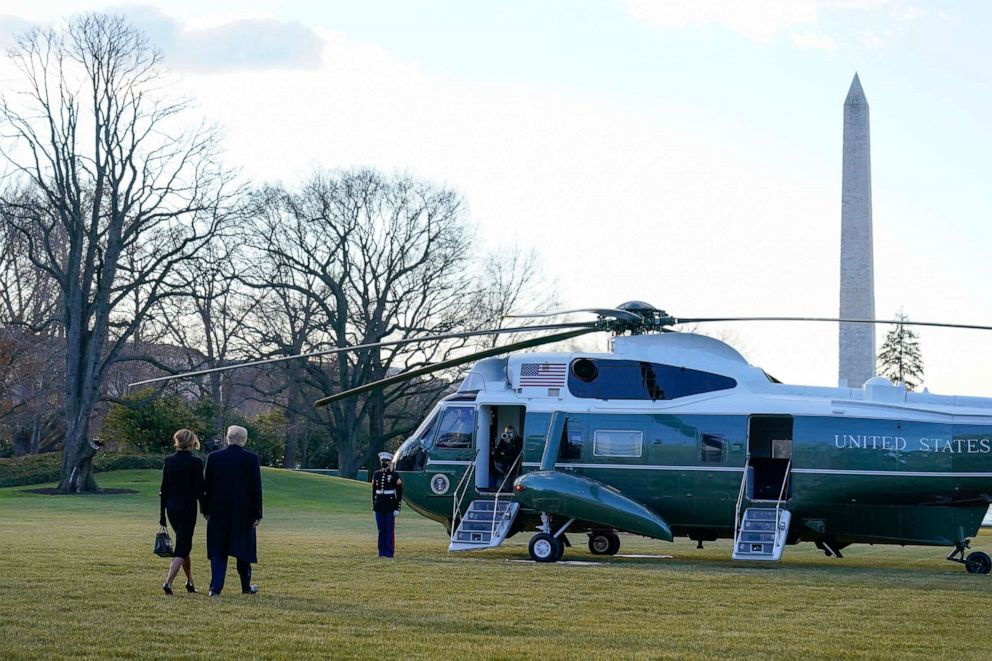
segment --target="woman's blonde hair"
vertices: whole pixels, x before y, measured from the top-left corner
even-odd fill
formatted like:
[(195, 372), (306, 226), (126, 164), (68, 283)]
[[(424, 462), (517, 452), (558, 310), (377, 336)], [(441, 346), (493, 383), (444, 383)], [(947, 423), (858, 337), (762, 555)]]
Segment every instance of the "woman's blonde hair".
[(198, 437), (193, 431), (186, 429), (179, 429), (174, 435), (174, 447), (178, 450), (200, 449), (200, 443)]

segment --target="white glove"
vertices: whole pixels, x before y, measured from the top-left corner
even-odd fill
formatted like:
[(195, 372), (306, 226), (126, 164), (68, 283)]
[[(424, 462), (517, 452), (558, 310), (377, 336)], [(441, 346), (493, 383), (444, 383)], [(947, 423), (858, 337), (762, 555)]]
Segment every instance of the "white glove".
[(400, 513), (400, 510), (395, 510), (394, 513), (394, 517), (398, 517)]

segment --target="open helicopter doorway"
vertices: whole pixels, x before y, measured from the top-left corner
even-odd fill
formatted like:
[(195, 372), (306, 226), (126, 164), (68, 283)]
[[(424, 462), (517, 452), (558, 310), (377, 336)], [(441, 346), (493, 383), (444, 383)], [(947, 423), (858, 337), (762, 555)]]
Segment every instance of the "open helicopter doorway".
[(510, 491), (515, 477), (519, 475), (521, 456), (523, 447), (522, 436), (525, 414), (525, 406), (481, 406), (478, 417), (478, 427), (476, 431), (476, 491), (485, 492)]
[(749, 417), (748, 440), (747, 497), (752, 500), (788, 500), (791, 493), (790, 475), (793, 444), (793, 417), (784, 415), (759, 415)]

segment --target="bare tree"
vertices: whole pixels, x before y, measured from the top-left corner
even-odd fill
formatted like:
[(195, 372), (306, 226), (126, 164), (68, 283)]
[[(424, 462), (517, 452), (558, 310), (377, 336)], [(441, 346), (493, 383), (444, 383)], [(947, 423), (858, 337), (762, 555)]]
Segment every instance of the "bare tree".
[[(553, 323), (559, 318), (511, 319), (506, 316), (517, 313), (553, 311), (561, 305), (558, 283), (547, 275), (541, 264), (539, 254), (535, 249), (525, 250), (517, 244), (497, 246), (486, 258), (479, 270), (475, 288), (475, 301), (473, 305), (476, 322), (480, 328), (502, 328), (508, 325), (517, 326)], [(500, 335), (481, 336), (479, 343), (486, 348), (499, 345)], [(524, 339), (531, 334), (515, 334), (516, 339)]]
[[(303, 226), (293, 222), (290, 210), (294, 207), (289, 194), (283, 188), (271, 186), (256, 192), (255, 222), (248, 231), (247, 241), (255, 249), (241, 261), (242, 267), (239, 281), (255, 293), (258, 300), (245, 324), (260, 358), (296, 355), (329, 346), (326, 330), (328, 320), (322, 298), (330, 293), (317, 276), (313, 264), (308, 268), (292, 265), (305, 251), (296, 248), (309, 242)], [(306, 362), (293, 360), (286, 362), (270, 373), (273, 378), (255, 385), (258, 394), (282, 411), (286, 422), (284, 465), (292, 468), (299, 462), (298, 449), (308, 420), (320, 426), (327, 423), (308, 403)], [(332, 246), (326, 253), (333, 259), (340, 246)]]
[[(288, 354), (445, 332), (466, 326), (471, 311), (472, 293), (468, 261), (470, 243), (461, 199), (451, 191), (406, 177), (386, 177), (368, 169), (334, 175), (317, 174), (298, 192), (269, 196), (268, 212), (256, 224), (255, 287), (273, 290), (276, 308), (267, 307), (269, 324), (282, 315), (281, 332), (264, 338), (278, 351)], [(391, 438), (411, 431), (417, 420), (404, 410), (404, 403), (426, 394), (432, 399), (451, 383), (440, 376), (408, 383), (390, 390), (342, 401), (319, 411), (292, 402), (321, 393), (356, 387), (384, 377), (390, 372), (443, 359), (462, 344), (437, 342), (402, 348), (393, 347), (340, 354), (331, 359), (309, 361), (285, 372), (292, 389), (287, 398), (288, 412), (315, 417), (331, 427), (342, 475), (349, 476)], [(296, 449), (291, 437), (287, 443), (287, 466)]]
[[(171, 292), (177, 265), (194, 256), (218, 232), (229, 181), (217, 165), (216, 134), (207, 127), (188, 128), (188, 102), (166, 100), (161, 54), (148, 43), (146, 36), (120, 16), (84, 14), (57, 28), (36, 28), (20, 36), (9, 53), (23, 86), (0, 100), (0, 151), (33, 198), (28, 201), (7, 197), (2, 200), (12, 211), (13, 225), (27, 241), (30, 261), (55, 281), (61, 304), (59, 316), (66, 338), (64, 401), (66, 425), (60, 489), (67, 492), (96, 489), (90, 463), (93, 451), (89, 437), (90, 418), (100, 398), (101, 386), (112, 363), (127, 356), (126, 346), (151, 308)], [(127, 308), (128, 300), (141, 300), (138, 306)]]
[[(53, 411), (61, 405), (61, 376), (59, 362), (64, 360), (64, 329), (58, 322), (59, 301), (56, 284), (48, 273), (32, 264), (28, 254), (29, 241), (16, 229), (8, 206), (0, 203), (0, 340), (2, 344), (0, 366), (4, 377), (0, 381), (0, 418), (7, 427), (16, 452), (37, 454), (45, 444), (61, 437), (62, 422)], [(6, 190), (7, 197), (23, 202), (29, 200), (30, 194), (22, 189)]]
[[(238, 238), (232, 237), (222, 241), (215, 241), (196, 258), (177, 266), (180, 294), (163, 302), (162, 310), (163, 324), (172, 343), (202, 352), (203, 360), (187, 367), (192, 370), (216, 368), (229, 363), (256, 356), (256, 351), (249, 347), (245, 337), (247, 321), (259, 304), (259, 298), (240, 284), (237, 271)], [(241, 403), (235, 399), (238, 384), (249, 375), (235, 372), (216, 372), (207, 376), (201, 383), (200, 395), (208, 397), (214, 406), (213, 427), (215, 435), (220, 438), (226, 425), (228, 412)]]

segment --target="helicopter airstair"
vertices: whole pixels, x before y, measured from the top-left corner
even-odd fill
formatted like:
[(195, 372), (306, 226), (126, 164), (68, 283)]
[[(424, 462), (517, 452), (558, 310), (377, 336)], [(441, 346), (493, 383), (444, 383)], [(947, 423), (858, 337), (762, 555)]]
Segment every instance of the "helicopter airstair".
[[(457, 486), (453, 495), (452, 532), (448, 551), (466, 551), (499, 547), (509, 533), (521, 505), (513, 499), (513, 493), (503, 491), (510, 477), (505, 479), (499, 491), (473, 500), (466, 511), (461, 515), (461, 505), (472, 483), (472, 475), (476, 467), (474, 460)], [(514, 468), (520, 460), (518, 456)]]
[(780, 506), (762, 506), (749, 507), (744, 512), (739, 529), (735, 538), (732, 559), (737, 560), (765, 560), (776, 561), (780, 559), (783, 551), (791, 517), (791, 513)]
[(472, 502), (456, 528), (449, 544), (448, 551), (463, 551), (498, 547), (503, 541), (509, 532), (520, 506), (518, 502), (495, 499), (477, 499)]
[(741, 507), (745, 500), (745, 486), (749, 480), (750, 459), (748, 457), (736, 507), (734, 545), (732, 556), (733, 560), (754, 560), (777, 561), (781, 558), (788, 534), (791, 520), (791, 512), (785, 508), (785, 491), (792, 460), (787, 467), (778, 500), (748, 500), (748, 506), (740, 517)]

